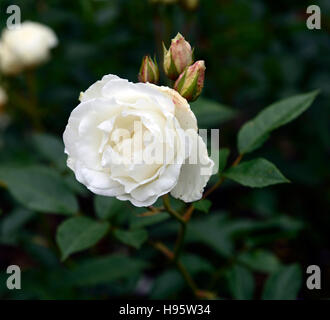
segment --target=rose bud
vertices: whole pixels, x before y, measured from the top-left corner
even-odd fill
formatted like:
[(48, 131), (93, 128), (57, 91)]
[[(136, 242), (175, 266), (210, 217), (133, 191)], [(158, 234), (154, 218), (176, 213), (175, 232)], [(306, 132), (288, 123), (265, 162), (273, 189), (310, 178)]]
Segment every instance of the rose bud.
[(179, 77), (176, 81), (174, 85), (174, 89), (180, 93), (180, 95), (187, 99), (189, 101), (194, 101), (198, 98), (202, 91), (204, 84), (205, 64), (203, 60), (199, 60), (192, 65), (187, 68)]
[(153, 61), (150, 56), (145, 56), (142, 61), (142, 62), (138, 76), (139, 81), (142, 82), (147, 83), (145, 82), (153, 83), (157, 84), (159, 80), (159, 69), (157, 64), (156, 59)]
[(174, 39), (172, 39), (170, 48), (167, 50), (164, 44), (163, 45), (164, 58), (163, 63), (164, 70), (167, 77), (175, 81), (179, 75), (183, 72), (185, 68), (193, 63), (193, 51), (189, 43), (184, 38), (179, 32)]

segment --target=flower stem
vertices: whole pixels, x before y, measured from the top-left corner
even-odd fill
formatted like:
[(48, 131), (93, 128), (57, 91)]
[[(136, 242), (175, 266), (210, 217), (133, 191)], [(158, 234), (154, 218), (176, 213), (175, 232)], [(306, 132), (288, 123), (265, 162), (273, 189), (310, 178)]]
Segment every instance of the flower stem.
[(177, 238), (175, 247), (173, 252), (164, 245), (163, 243), (159, 242), (154, 243), (153, 246), (164, 254), (169, 260), (173, 262), (178, 270), (181, 274), (185, 281), (192, 291), (196, 298), (205, 298), (210, 299), (215, 297), (214, 293), (202, 290), (199, 290), (195, 282), (184, 266), (180, 260), (180, 255), (182, 251), (183, 247), (186, 230), (187, 225), (187, 221), (176, 211), (171, 207), (170, 200), (168, 195), (164, 195), (163, 198), (164, 206), (171, 216), (172, 216), (180, 223), (180, 227)]
[(35, 75), (34, 70), (30, 70), (26, 72), (26, 80), (28, 91), (30, 102), (27, 107), (28, 107), (27, 111), (31, 117), (34, 128), (37, 131), (42, 131), (43, 128), (40, 116), (40, 111), (38, 107), (37, 86), (36, 78)]
[(216, 182), (218, 183), (216, 183), (204, 193), (203, 198), (204, 199), (206, 198), (217, 189), (218, 189), (225, 179), (223, 176)]
[(184, 223), (180, 225), (180, 229), (178, 234), (174, 251), (174, 260), (177, 261), (178, 261), (180, 255), (183, 247), (185, 235), (186, 229), (186, 223)]
[(164, 206), (167, 211), (180, 223), (180, 227), (176, 242), (176, 243), (174, 251), (174, 262), (178, 261), (180, 255), (183, 247), (186, 229), (186, 222), (182, 216), (171, 207), (169, 197), (168, 195), (164, 195), (163, 198)]
[(242, 159), (243, 158), (243, 154), (239, 154), (239, 155), (235, 160), (232, 165), (232, 167), (234, 167), (238, 165)]
[(212, 292), (198, 289), (197, 285), (187, 270), (184, 266), (181, 261), (177, 260), (174, 260), (174, 254), (166, 245), (161, 242), (151, 242), (150, 240), (150, 243), (153, 247), (161, 252), (172, 262), (173, 262), (180, 273), (191, 290), (196, 298), (203, 299), (203, 298), (210, 299), (216, 298), (216, 295)]
[(165, 209), (166, 209), (171, 216), (172, 216), (182, 224), (186, 223), (185, 222), (185, 221), (181, 215), (171, 207), (170, 200), (168, 194), (167, 194), (163, 196), (163, 201)]
[(157, 241), (159, 242), (150, 242), (153, 247), (163, 253), (168, 259), (172, 261), (174, 257), (174, 256), (173, 252), (163, 244), (164, 243)]
[(183, 264), (179, 261), (176, 261), (175, 263), (177, 268), (190, 288), (196, 297), (198, 295), (196, 294), (199, 290), (196, 284), (193, 279), (187, 271)]
[[(180, 261), (179, 258), (182, 251), (187, 225), (191, 217), (194, 210), (194, 206), (190, 205), (183, 216), (182, 216), (176, 211), (171, 207), (170, 200), (168, 194), (163, 196), (163, 201), (165, 210), (180, 223), (180, 227), (177, 238), (176, 243), (174, 250), (174, 253), (170, 250), (163, 244), (159, 242), (153, 244), (154, 247), (162, 252), (169, 260), (173, 261), (188, 285), (194, 293), (197, 298), (206, 298), (210, 299), (215, 298), (215, 295), (211, 292), (200, 290), (198, 289), (196, 284), (183, 265)], [(222, 184), (226, 177), (221, 176), (217, 183), (214, 185), (204, 193), (203, 198), (204, 199), (212, 193)], [(232, 167), (238, 165), (242, 158), (244, 154), (240, 154), (235, 160), (232, 164)]]

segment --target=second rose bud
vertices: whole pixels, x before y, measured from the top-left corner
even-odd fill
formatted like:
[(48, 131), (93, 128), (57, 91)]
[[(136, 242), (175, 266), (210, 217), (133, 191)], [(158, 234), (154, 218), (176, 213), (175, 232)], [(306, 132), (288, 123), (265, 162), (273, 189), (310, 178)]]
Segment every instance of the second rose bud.
[(174, 85), (174, 89), (180, 93), (180, 95), (187, 99), (189, 101), (195, 101), (200, 95), (202, 91), (204, 84), (205, 68), (206, 70), (204, 61), (201, 60), (196, 62), (192, 65), (186, 68), (186, 69), (179, 77), (176, 81)]

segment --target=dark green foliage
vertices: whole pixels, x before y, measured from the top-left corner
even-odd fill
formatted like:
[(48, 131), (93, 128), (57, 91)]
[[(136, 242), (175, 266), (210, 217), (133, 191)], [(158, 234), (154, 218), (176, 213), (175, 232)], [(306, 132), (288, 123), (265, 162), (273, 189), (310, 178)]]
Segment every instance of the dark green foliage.
[[(79, 94), (104, 75), (112, 73), (135, 82), (142, 57), (147, 54), (160, 56), (162, 41), (169, 43), (179, 30), (195, 49), (196, 59), (205, 59), (206, 69), (203, 96), (191, 105), (201, 128), (218, 128), (220, 133), (219, 172), (212, 179), (206, 189), (221, 178), (226, 178), (222, 186), (207, 199), (194, 203), (195, 210), (188, 225), (181, 261), (200, 287), (216, 293), (220, 299), (287, 299), (330, 298), (329, 283), (323, 282), (321, 292), (304, 290), (306, 264), (319, 264), (322, 270), (329, 266), (330, 194), (329, 150), (330, 142), (330, 52), (329, 29), (330, 6), (327, 0), (318, 1), (322, 14), (322, 30), (307, 30), (305, 22), (305, 13), (310, 1), (264, 1), (260, 0), (216, 1), (202, 1), (197, 12), (186, 12), (178, 5), (151, 5), (148, 0), (82, 1), (51, 0), (47, 1), (17, 0), (23, 19), (45, 23), (54, 29), (59, 38), (59, 46), (53, 50), (49, 61), (36, 69), (36, 87), (42, 127), (37, 134), (23, 105), (31, 101), (25, 86), (25, 75), (0, 79), (0, 85), (12, 88), (6, 110), (12, 120), (6, 131), (0, 125), (0, 299), (107, 299), (112, 298), (179, 299), (193, 297), (181, 275), (166, 259), (152, 247), (153, 241), (161, 240), (172, 249), (179, 227), (167, 212), (145, 214), (151, 208), (135, 208), (127, 202), (94, 195), (78, 182), (66, 164), (62, 135), (71, 111), (79, 104)], [(7, 290), (5, 269), (10, 263), (22, 266), (22, 290)], [(2, 0), (0, 4), (0, 32), (7, 19), (6, 8), (12, 1)], [(173, 207), (182, 214), (185, 205), (180, 201), (171, 199)], [(240, 152), (245, 156), (237, 166), (230, 166)], [(159, 200), (154, 207), (164, 206)], [(161, 71), (161, 81), (166, 80)]]

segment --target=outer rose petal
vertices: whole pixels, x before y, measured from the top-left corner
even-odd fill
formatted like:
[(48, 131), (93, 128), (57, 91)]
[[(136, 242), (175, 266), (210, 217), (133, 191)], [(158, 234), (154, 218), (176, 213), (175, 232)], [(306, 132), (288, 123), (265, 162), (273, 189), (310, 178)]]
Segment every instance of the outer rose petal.
[(158, 178), (146, 185), (142, 185), (136, 189), (131, 192), (132, 198), (141, 201), (145, 201), (153, 197), (157, 198), (171, 191), (176, 184), (180, 173), (180, 169), (181, 165), (173, 164), (167, 167), (164, 171)]
[(68, 157), (84, 163), (88, 167), (97, 170), (101, 170), (100, 157), (98, 153), (98, 146), (102, 136), (101, 130), (96, 130), (97, 125), (101, 122), (100, 115), (104, 115), (107, 119), (114, 115), (112, 113), (118, 109), (111, 100), (97, 99), (92, 99), (87, 101), (80, 103), (72, 112), (65, 130), (63, 136), (65, 147), (65, 152), (70, 156)]
[(97, 194), (107, 196), (116, 196), (124, 194), (124, 189), (122, 185), (111, 179), (107, 173), (89, 169), (81, 165), (79, 161), (75, 165), (75, 170), (74, 168), (75, 175), (78, 181), (84, 184), (88, 189)]
[(79, 99), (81, 102), (85, 102), (86, 101), (94, 98), (98, 98), (102, 97), (102, 90), (106, 83), (114, 79), (120, 79), (119, 77), (115, 75), (109, 74), (110, 75), (105, 75), (101, 80), (97, 81), (92, 85), (84, 92), (81, 92)]
[(176, 91), (175, 90), (165, 86), (157, 86), (153, 84), (148, 84), (156, 88), (160, 91), (164, 93), (171, 98), (175, 106), (175, 116), (179, 122), (183, 130), (189, 129), (193, 129), (197, 131), (198, 127), (197, 126), (197, 120), (193, 112), (191, 111), (190, 106), (185, 98), (184, 98)]
[[(186, 202), (192, 202), (201, 199), (204, 189), (209, 179), (212, 174), (214, 163), (208, 156), (207, 149), (205, 144), (201, 137), (196, 133), (194, 131), (190, 131), (191, 139), (192, 143), (190, 156), (186, 159), (186, 163), (182, 165), (180, 174), (178, 182), (176, 186), (172, 189), (171, 194), (173, 197), (178, 198)], [(192, 161), (194, 153), (197, 157), (197, 164), (189, 163), (189, 161)]]
[(139, 207), (146, 207), (150, 206), (156, 202), (158, 198), (158, 196), (153, 196), (147, 199), (148, 200), (140, 201), (135, 199), (130, 196), (132, 195), (126, 194), (125, 195), (119, 196), (117, 196), (117, 199), (124, 201), (130, 201), (134, 206)]
[[(120, 79), (112, 79), (105, 84), (102, 90), (102, 95), (105, 97), (111, 97), (115, 98), (118, 103), (122, 103), (127, 105), (131, 104), (135, 104), (139, 100), (143, 100), (147, 99), (152, 105), (152, 109), (160, 109), (165, 115), (168, 113), (174, 114), (175, 106), (170, 96), (165, 95), (160, 91), (158, 86), (154, 86), (148, 83), (131, 83), (126, 80), (118, 78)], [(151, 106), (145, 105), (145, 109), (150, 109)]]

